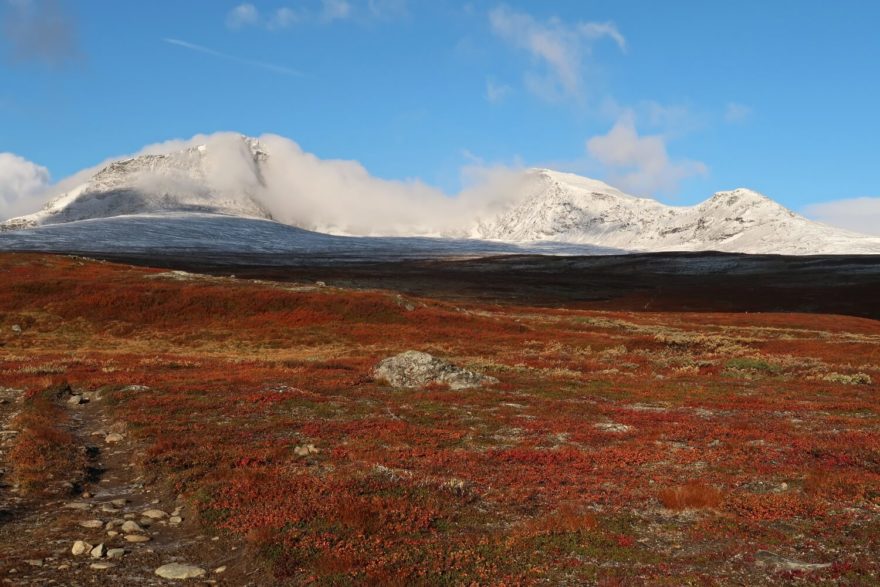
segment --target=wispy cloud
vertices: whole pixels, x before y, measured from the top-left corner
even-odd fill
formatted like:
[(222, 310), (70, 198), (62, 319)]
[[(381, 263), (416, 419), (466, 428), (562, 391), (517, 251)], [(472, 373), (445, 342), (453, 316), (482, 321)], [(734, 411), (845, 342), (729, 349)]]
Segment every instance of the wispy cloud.
[(283, 75), (294, 76), (300, 76), (304, 73), (288, 67), (260, 61), (243, 58), (225, 53), (197, 44), (173, 38), (164, 38), (161, 40), (165, 43), (208, 55), (239, 64), (262, 69)]
[(735, 102), (731, 102), (726, 105), (724, 115), (724, 121), (730, 124), (737, 124), (745, 122), (752, 116), (752, 109), (745, 105)]
[(252, 4), (246, 2), (235, 7), (227, 14), (226, 21), (227, 28), (238, 29), (247, 26), (259, 24), (260, 16), (258, 9)]
[(564, 97), (582, 98), (584, 91), (584, 79), (586, 60), (591, 55), (593, 44), (604, 38), (612, 39), (623, 52), (627, 48), (626, 40), (613, 23), (580, 22), (569, 24), (555, 17), (543, 22), (524, 12), (516, 11), (502, 4), (489, 12), (489, 20), (492, 32), (509, 44), (528, 53), (539, 66), (538, 70), (529, 70), (526, 74), (526, 86), (540, 97), (554, 101)]
[(266, 23), (267, 28), (274, 30), (287, 28), (301, 22), (304, 18), (303, 14), (291, 8), (285, 7), (280, 7), (269, 18)]
[(9, 57), (14, 62), (41, 62), (55, 69), (82, 60), (83, 54), (79, 44), (76, 22), (63, 9), (57, 0), (0, 0), (0, 20), (2, 20), (2, 39), (9, 48)]
[(636, 128), (633, 114), (629, 113), (622, 116), (607, 134), (593, 137), (587, 141), (587, 151), (596, 160), (605, 167), (611, 183), (635, 194), (650, 196), (675, 192), (683, 179), (708, 173), (708, 168), (703, 162), (688, 160), (672, 160), (668, 153), (665, 138), (659, 135), (640, 136)]
[(408, 16), (408, 0), (369, 0), (355, 4), (348, 0), (320, 0), (311, 6), (282, 6), (263, 13), (252, 3), (242, 3), (232, 8), (226, 15), (226, 24), (229, 29), (238, 30), (250, 27), (257, 27), (275, 31), (298, 25), (310, 24), (327, 25), (338, 21), (357, 20), (361, 22), (380, 21), (389, 21)]
[(501, 103), (512, 90), (508, 85), (496, 82), (491, 78), (486, 81), (485, 97), (487, 101), (493, 104)]
[(880, 236), (880, 197), (859, 197), (811, 204), (804, 207), (803, 212), (806, 216), (824, 223), (861, 233)]
[(352, 6), (345, 0), (322, 0), (322, 7), (320, 19), (325, 22), (331, 22), (335, 20), (341, 20), (346, 19), (352, 16)]
[(382, 20), (388, 20), (396, 18), (405, 17), (409, 14), (408, 4), (407, 0), (368, 0), (367, 6), (370, 13), (373, 17)]

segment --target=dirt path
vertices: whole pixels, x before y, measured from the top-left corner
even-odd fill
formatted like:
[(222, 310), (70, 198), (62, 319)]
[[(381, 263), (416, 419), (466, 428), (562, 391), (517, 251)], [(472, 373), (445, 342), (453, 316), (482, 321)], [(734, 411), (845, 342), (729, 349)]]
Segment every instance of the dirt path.
[[(13, 585), (164, 585), (182, 582), (190, 584), (245, 585), (267, 585), (258, 568), (250, 568), (243, 546), (228, 542), (225, 538), (203, 534), (184, 501), (177, 496), (160, 494), (161, 484), (140, 476), (133, 463), (137, 448), (121, 426), (110, 418), (107, 407), (97, 392), (78, 395), (79, 400), (62, 401), (71, 415), (70, 428), (88, 457), (89, 467), (86, 481), (66, 496), (50, 498), (20, 494), (10, 474), (7, 456), (19, 432), (8, 427), (23, 402), (22, 391), (0, 387), (0, 582)], [(155, 574), (156, 569), (170, 563), (188, 564), (204, 570), (204, 576), (186, 581), (164, 579)], [(90, 550), (76, 556), (71, 552), (76, 541), (82, 541), (93, 547), (103, 544), (106, 552), (97, 558)]]

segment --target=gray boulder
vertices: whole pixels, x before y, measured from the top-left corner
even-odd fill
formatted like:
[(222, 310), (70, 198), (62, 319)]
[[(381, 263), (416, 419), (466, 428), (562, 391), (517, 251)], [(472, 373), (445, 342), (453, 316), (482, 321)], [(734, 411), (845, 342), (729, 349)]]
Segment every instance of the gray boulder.
[(454, 390), (478, 387), (499, 382), (496, 378), (460, 368), (448, 362), (423, 352), (409, 350), (392, 357), (383, 360), (374, 368), (373, 375), (377, 381), (384, 381), (395, 388), (421, 388), (433, 383), (444, 384)]

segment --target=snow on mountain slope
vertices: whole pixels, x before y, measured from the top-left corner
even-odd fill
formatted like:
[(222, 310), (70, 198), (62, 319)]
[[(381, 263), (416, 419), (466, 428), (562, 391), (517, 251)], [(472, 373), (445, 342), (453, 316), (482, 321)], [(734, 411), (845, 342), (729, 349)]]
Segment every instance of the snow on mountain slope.
[[(110, 163), (50, 201), (41, 211), (0, 224), (0, 232), (116, 217), (164, 218), (163, 231), (151, 230), (147, 220), (130, 223), (130, 228), (156, 237), (155, 247), (169, 246), (176, 238), (169, 230), (179, 231), (184, 242), (201, 242), (183, 221), (188, 213), (199, 226), (204, 224), (203, 214), (280, 221), (290, 226), (356, 236), (444, 236), (520, 244), (539, 243), (542, 250), (569, 250), (572, 245), (631, 251), (714, 251), (789, 254), (880, 254), (880, 238), (859, 235), (806, 220), (756, 192), (744, 189), (718, 193), (696, 206), (676, 207), (629, 195), (602, 182), (571, 174), (539, 169), (508, 174), (502, 184), (481, 186), (452, 199), (418, 182), (397, 182), (375, 178), (354, 162), (320, 160), (284, 138), (267, 135), (258, 140), (230, 133), (220, 133)], [(255, 246), (248, 240), (263, 238), (261, 231), (249, 236), (242, 228), (263, 226), (251, 223), (224, 225), (235, 233), (237, 242), (219, 234), (215, 236), (228, 247), (247, 250)], [(93, 240), (111, 243), (115, 237), (99, 232), (121, 224), (91, 224)], [(56, 244), (78, 231), (43, 231), (36, 234)], [(130, 236), (122, 241), (142, 247), (144, 241)], [(38, 242), (24, 235), (17, 242)], [(278, 237), (289, 244), (289, 235)], [(431, 240), (436, 247), (442, 240)]]
[(636, 251), (691, 251), (708, 250), (750, 253), (799, 254), (880, 254), (880, 239), (861, 235), (813, 222), (790, 211), (761, 194), (745, 189), (721, 192), (693, 207), (667, 206), (655, 200), (633, 197), (599, 181), (587, 179), (572, 174), (536, 169), (527, 172), (520, 197), (507, 209), (489, 218), (478, 221), (470, 234), (476, 238), (521, 242), (540, 241), (558, 241), (572, 243), (587, 243)]
[(166, 212), (202, 212), (271, 219), (271, 215), (254, 195), (263, 182), (261, 167), (268, 157), (257, 140), (244, 137), (234, 137), (222, 144), (223, 152), (231, 149), (241, 151), (234, 161), (244, 161), (250, 164), (249, 182), (236, 182), (231, 185), (223, 181), (228, 157), (220, 156), (221, 150), (200, 145), (164, 154), (147, 154), (110, 163), (85, 182), (51, 200), (42, 210), (30, 215), (12, 219), (0, 225), (0, 230), (15, 230), (43, 225), (135, 214)]
[(540, 243), (524, 244), (445, 238), (403, 237), (360, 237), (338, 236), (310, 231), (263, 219), (187, 212), (120, 216), (44, 225), (24, 230), (0, 232), (0, 250), (15, 251), (46, 251), (85, 254), (111, 253), (184, 255), (188, 254), (217, 255), (231, 262), (238, 261), (245, 263), (253, 256), (259, 257), (261, 263), (286, 262), (295, 257), (299, 262), (322, 261), (362, 261), (464, 257), (525, 253), (575, 255), (602, 255), (626, 252), (588, 245), (557, 243)]

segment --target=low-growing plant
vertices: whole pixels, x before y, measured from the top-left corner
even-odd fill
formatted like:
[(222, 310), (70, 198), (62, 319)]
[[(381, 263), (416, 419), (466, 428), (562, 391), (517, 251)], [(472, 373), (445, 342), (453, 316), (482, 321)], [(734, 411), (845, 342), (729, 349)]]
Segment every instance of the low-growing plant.
[(76, 437), (65, 428), (68, 418), (64, 410), (54, 403), (53, 399), (59, 389), (64, 389), (62, 384), (26, 398), (22, 410), (11, 422), (12, 427), (20, 431), (8, 456), (14, 478), (24, 493), (42, 492), (47, 493), (61, 493), (63, 481), (76, 481), (85, 469), (85, 457), (78, 449)]
[(744, 371), (750, 371), (761, 372), (771, 374), (775, 374), (780, 372), (781, 368), (766, 361), (761, 359), (745, 357), (729, 359), (726, 364), (726, 368)]
[(867, 373), (844, 374), (833, 372), (820, 377), (823, 381), (848, 385), (868, 385), (872, 384), (872, 379)]
[(716, 509), (720, 506), (723, 496), (722, 492), (715, 487), (700, 481), (692, 481), (682, 485), (663, 489), (658, 496), (661, 503), (665, 508), (674, 510), (697, 509)]

